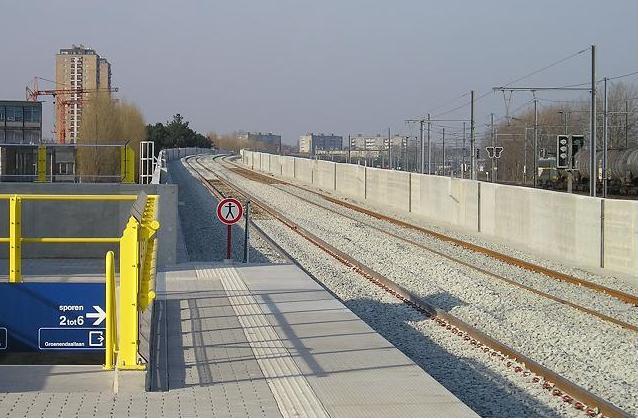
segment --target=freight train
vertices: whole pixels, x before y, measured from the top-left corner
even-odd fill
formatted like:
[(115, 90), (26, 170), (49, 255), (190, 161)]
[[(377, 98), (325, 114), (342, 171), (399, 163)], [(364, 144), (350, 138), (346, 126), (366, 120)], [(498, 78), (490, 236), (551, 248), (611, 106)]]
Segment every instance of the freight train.
[[(608, 190), (609, 194), (626, 195), (638, 195), (638, 147), (630, 147), (630, 148), (608, 151), (607, 167), (608, 177)], [(556, 158), (547, 158), (539, 160), (539, 183), (541, 187), (549, 189), (565, 190), (567, 183), (567, 172), (556, 168)], [(590, 154), (588, 149), (581, 149), (574, 156), (575, 164), (573, 190), (588, 190), (589, 179)], [(602, 178), (602, 152), (598, 151), (597, 156), (598, 178)]]

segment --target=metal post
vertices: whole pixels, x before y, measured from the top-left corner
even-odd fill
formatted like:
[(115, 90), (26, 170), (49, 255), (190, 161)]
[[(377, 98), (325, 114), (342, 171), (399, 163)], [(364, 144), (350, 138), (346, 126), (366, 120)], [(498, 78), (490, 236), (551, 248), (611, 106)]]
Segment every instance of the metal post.
[(232, 241), (232, 227), (231, 225), (227, 225), (227, 238), (226, 255), (226, 259), (229, 260), (231, 259), (232, 247), (231, 243)]
[(424, 121), (420, 119), (420, 149), (421, 147), (420, 173), (423, 174), (425, 173), (425, 152), (424, 131)]
[(603, 198), (607, 198), (607, 166), (608, 144), (608, 106), (607, 83), (607, 78), (605, 77), (603, 81), (604, 83), (603, 124), (603, 145), (602, 168), (602, 180), (603, 184), (602, 191)]
[(445, 128), (442, 128), (442, 175), (445, 176), (445, 163), (446, 159), (445, 144)]
[(244, 258), (243, 263), (249, 263), (249, 240), (250, 234), (249, 236), (250, 216), (250, 201), (247, 201), (245, 208), (245, 223), (244, 246)]
[(475, 143), (474, 136), (475, 132), (474, 121), (474, 92), (475, 91), (471, 90), (471, 107), (470, 130), (470, 146), (471, 152), (470, 161), (471, 179), (476, 181), (476, 170)]
[(466, 162), (465, 158), (466, 150), (466, 124), (467, 123), (463, 122), (463, 130), (462, 151), (462, 159), (461, 174), (461, 178), (464, 179), (465, 177), (465, 166)]
[(528, 127), (524, 127), (524, 150), (523, 148), (524, 154), (523, 177), (523, 184), (526, 185), (527, 177), (527, 152), (528, 138), (527, 134), (528, 130)]
[(629, 101), (627, 99), (625, 102), (625, 149), (629, 148), (628, 147), (628, 113), (629, 115), (628, 105)]
[(392, 154), (391, 150), (392, 148), (391, 141), (391, 130), (392, 129), (388, 128), (388, 156), (389, 162), (388, 167), (391, 171), (393, 168), (392, 158)]
[[(37, 177), (36, 182), (46, 182), (46, 157), (47, 153), (45, 144), (40, 144), (37, 149)], [(53, 178), (50, 179), (53, 181)]]
[(120, 311), (118, 329), (118, 343), (117, 365), (120, 370), (137, 370), (145, 368), (143, 364), (138, 364), (139, 320), (138, 302), (139, 282), (140, 247), (139, 243), (140, 225), (134, 217), (130, 217), (120, 240), (120, 278), (119, 299)]
[(351, 162), (351, 137), (349, 133), (348, 138), (348, 164), (352, 163)]
[(115, 281), (114, 258), (114, 251), (108, 251), (105, 258), (105, 295), (105, 308), (106, 314), (105, 335), (105, 359), (104, 370), (113, 370), (115, 366), (115, 361), (114, 357), (115, 351), (115, 345), (114, 345), (117, 334), (116, 330)]
[(430, 115), (428, 112), (427, 119), (427, 133), (428, 153), (428, 174), (431, 174), (431, 153), (432, 155), (431, 148), (431, 128)]
[(594, 197), (596, 196), (597, 174), (596, 165), (597, 161), (596, 156), (596, 149), (597, 145), (596, 136), (596, 85), (595, 52), (595, 45), (591, 45), (591, 102), (590, 125), (590, 196)]
[(537, 185), (538, 163), (538, 118), (537, 99), (534, 94), (534, 141), (533, 154), (534, 152), (533, 161), (533, 185), (536, 189)]
[(22, 240), (21, 233), (21, 198), (14, 195), (10, 197), (9, 204), (9, 283), (18, 283), (22, 282), (21, 269), (21, 244)]
[(493, 152), (491, 160), (491, 176), (492, 182), (495, 182), (495, 153), (494, 149), (495, 145), (494, 126), (494, 113), (490, 113), (491, 121), (491, 144)]

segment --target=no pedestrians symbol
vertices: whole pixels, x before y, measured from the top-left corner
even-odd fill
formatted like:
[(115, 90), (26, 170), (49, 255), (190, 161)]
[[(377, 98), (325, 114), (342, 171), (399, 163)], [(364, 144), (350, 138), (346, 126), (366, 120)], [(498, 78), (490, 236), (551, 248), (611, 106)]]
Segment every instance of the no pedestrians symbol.
[(227, 225), (232, 225), (238, 222), (241, 218), (243, 214), (243, 208), (241, 204), (237, 199), (233, 198), (226, 198), (221, 200), (217, 206), (217, 216), (219, 220), (223, 223)]
[(238, 222), (243, 217), (243, 208), (240, 202), (234, 198), (225, 198), (218, 203), (216, 212), (218, 218), (223, 224), (227, 225), (227, 246), (226, 259), (231, 261), (232, 253), (232, 225)]

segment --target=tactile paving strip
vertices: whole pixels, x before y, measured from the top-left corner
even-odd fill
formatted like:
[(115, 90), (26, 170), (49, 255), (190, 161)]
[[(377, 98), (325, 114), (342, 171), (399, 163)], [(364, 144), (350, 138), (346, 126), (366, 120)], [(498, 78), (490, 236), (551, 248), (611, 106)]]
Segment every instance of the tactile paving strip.
[(221, 281), (233, 308), (240, 322), (257, 361), (267, 381), (279, 408), (284, 417), (325, 417), (329, 416), (304, 376), (266, 317), (259, 305), (233, 267), (213, 269), (197, 269), (197, 274), (201, 279), (218, 277)]

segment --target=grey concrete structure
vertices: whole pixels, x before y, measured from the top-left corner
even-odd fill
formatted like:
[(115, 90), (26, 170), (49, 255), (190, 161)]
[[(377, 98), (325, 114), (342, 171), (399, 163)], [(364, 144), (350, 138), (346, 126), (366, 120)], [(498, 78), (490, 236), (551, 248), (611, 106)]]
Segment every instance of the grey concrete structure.
[(412, 173), (335, 163), (335, 183), (331, 188), (324, 161), (320, 167), (317, 161), (290, 157), (282, 158), (281, 171), (261, 167), (259, 162), (269, 155), (243, 150), (242, 162), (251, 168), (325, 188), (377, 206), (423, 216), (434, 222), (468, 231), (472, 231), (509, 244), (518, 249), (565, 262), (584, 268), (602, 268), (638, 277), (638, 202), (621, 200), (594, 198), (572, 194), (453, 178)]
[(419, 416), (475, 416), (472, 411), (351, 312), (341, 303), (294, 265), (258, 265), (188, 264), (162, 274), (158, 277), (159, 294), (168, 323), (160, 335), (167, 344), (159, 344), (160, 352), (152, 385), (168, 391), (166, 398), (170, 399), (187, 391), (201, 395), (194, 397), (211, 404), (215, 412), (199, 403), (189, 409), (195, 415), (315, 417), (392, 416), (406, 417)]
[[(35, 201), (23, 202), (22, 225), (22, 233), (24, 237), (120, 237), (128, 217), (132, 201), (113, 202)], [(158, 236), (159, 240), (158, 258), (157, 262), (159, 266), (174, 264), (176, 260), (177, 224), (177, 187), (172, 185), (104, 184), (0, 183), (0, 194), (136, 194), (141, 191), (151, 194), (160, 194), (159, 219), (161, 226)], [(22, 258), (94, 258), (103, 259), (107, 250), (117, 250), (117, 245), (87, 244), (33, 244), (25, 243), (22, 250)], [(0, 237), (8, 237), (8, 200), (0, 200)], [(6, 259), (8, 255), (8, 244), (1, 244), (0, 258)]]
[(148, 372), (152, 392), (145, 392), (139, 381), (127, 382), (125, 376), (120, 377), (117, 394), (113, 392), (114, 372), (101, 371), (101, 366), (0, 366), (0, 417), (36, 416), (224, 417), (476, 417), (475, 413), (294, 265), (236, 265), (209, 263), (205, 264), (181, 264), (159, 274), (157, 279), (156, 334), (152, 337), (156, 352)]

